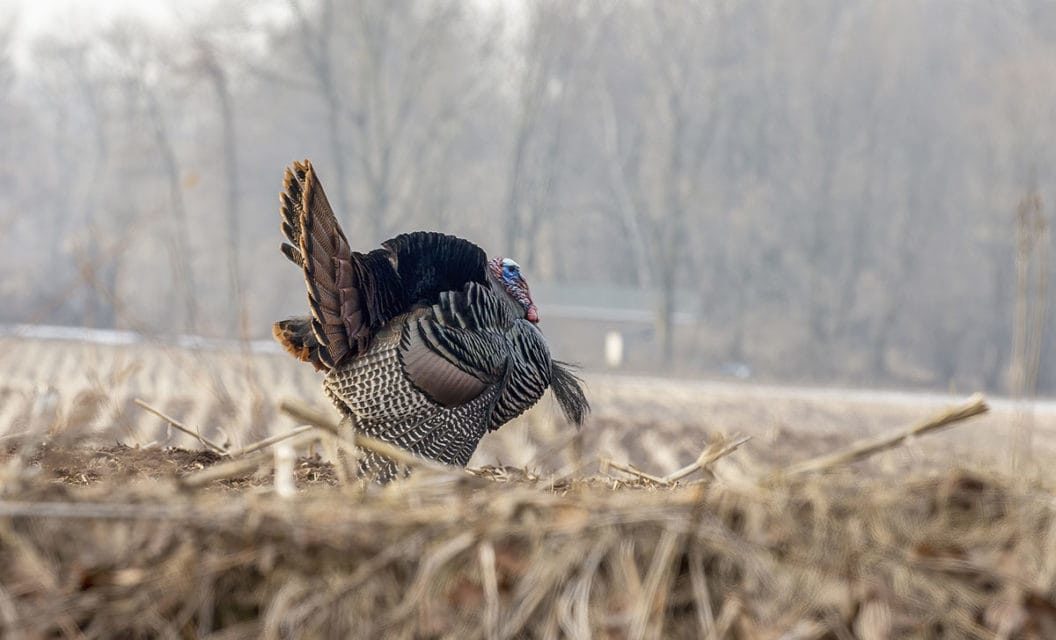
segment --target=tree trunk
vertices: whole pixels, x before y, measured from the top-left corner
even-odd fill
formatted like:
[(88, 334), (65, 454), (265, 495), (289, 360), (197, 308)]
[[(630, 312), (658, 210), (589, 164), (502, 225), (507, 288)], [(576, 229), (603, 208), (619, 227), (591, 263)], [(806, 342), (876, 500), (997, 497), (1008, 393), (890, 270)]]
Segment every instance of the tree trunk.
[(675, 270), (672, 265), (664, 265), (656, 294), (657, 296), (655, 326), (661, 359), (661, 364), (666, 367), (674, 363), (674, 325), (675, 289)]
[(335, 174), (332, 179), (327, 180), (328, 194), (332, 199), (336, 216), (346, 216), (345, 229), (350, 231), (355, 228), (348, 191), (349, 181), (345, 152), (340, 93), (334, 75), (334, 64), (331, 46), (333, 30), (335, 23), (333, 0), (321, 0), (319, 10), (318, 29), (313, 27), (302, 3), (297, 0), (290, 0), (290, 4), (297, 17), (300, 31), (300, 45), (310, 63), (325, 109), (325, 127)]
[(219, 107), (221, 130), (223, 163), (225, 178), (225, 212), (227, 243), (227, 264), (229, 297), (235, 310), (229, 316), (228, 332), (231, 336), (246, 337), (248, 330), (248, 311), (246, 307), (242, 286), (241, 269), (240, 192), (239, 185), (237, 135), (231, 102), (232, 100), (225, 73), (216, 60), (211, 57), (211, 52), (207, 52), (207, 61), (206, 68)]
[(1017, 211), (1016, 295), (1014, 309), (1011, 385), (1012, 396), (1021, 402), (1015, 421), (1015, 441), (1011, 451), (1013, 468), (1028, 459), (1032, 448), (1033, 430), (1033, 414), (1029, 403), (1035, 398), (1045, 331), (1046, 299), (1048, 284), (1048, 254), (1049, 236), (1040, 196), (1035, 188), (1020, 204)]
[(189, 333), (196, 333), (199, 329), (199, 315), (194, 277), (190, 256), (189, 222), (183, 196), (178, 162), (157, 97), (151, 89), (141, 85), (142, 91), (146, 100), (154, 136), (168, 185), (173, 226), (173, 234), (170, 249), (174, 277), (183, 293), (186, 314), (184, 328)]

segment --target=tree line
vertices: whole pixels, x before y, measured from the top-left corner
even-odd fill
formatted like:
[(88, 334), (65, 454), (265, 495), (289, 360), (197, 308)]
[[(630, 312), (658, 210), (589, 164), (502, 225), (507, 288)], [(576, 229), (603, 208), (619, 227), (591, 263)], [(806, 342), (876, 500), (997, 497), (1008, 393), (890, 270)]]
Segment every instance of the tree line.
[[(277, 200), (282, 167), (295, 158), (313, 158), (353, 245), (365, 249), (402, 230), (437, 229), (475, 239), (493, 254), (515, 257), (536, 282), (644, 290), (654, 319), (645, 337), (650, 366), (698, 373), (735, 360), (777, 378), (878, 384), (1053, 391), (1056, 386), (1048, 319), (1048, 213), (1052, 211), (1056, 117), (1056, 13), (1045, 0), (973, 1), (794, 0), (629, 2), (540, 0), (524, 3), (470, 3), (451, 0), (279, 0), (175, 13), (170, 24), (123, 19), (83, 34), (45, 33), (26, 43), (16, 13), (0, 32), (0, 292), (0, 322), (45, 322), (217, 336), (265, 337), (271, 320), (300, 311), (304, 301), (297, 274), (278, 255)], [(678, 311), (690, 312), (692, 323), (675, 323)]]

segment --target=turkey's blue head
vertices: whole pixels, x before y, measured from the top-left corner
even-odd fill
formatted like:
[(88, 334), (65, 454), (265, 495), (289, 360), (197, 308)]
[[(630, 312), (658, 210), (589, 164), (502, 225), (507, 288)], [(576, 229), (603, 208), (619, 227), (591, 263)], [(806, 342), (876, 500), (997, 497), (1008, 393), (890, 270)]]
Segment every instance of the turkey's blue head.
[(498, 257), (488, 261), (488, 268), (491, 275), (505, 290), (507, 294), (523, 308), (525, 319), (533, 323), (538, 323), (539, 319), (537, 309), (531, 297), (528, 285), (521, 273), (519, 265), (511, 259)]

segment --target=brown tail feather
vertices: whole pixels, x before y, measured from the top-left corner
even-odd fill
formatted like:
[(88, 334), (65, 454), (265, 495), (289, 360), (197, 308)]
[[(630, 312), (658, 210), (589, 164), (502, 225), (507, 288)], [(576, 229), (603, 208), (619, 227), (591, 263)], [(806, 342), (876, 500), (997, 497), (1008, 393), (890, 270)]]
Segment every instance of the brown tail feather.
[(280, 321), (273, 324), (273, 334), (275, 338), (288, 352), (301, 361), (309, 362), (319, 371), (328, 371), (329, 369), (322, 356), (319, 343), (312, 329), (311, 319), (307, 317), (300, 317)]
[(300, 162), (295, 162), (285, 170), (283, 185), (283, 191), (280, 195), (280, 208), (281, 230), (288, 242), (282, 244), (281, 251), (289, 259), (297, 265), (303, 267), (304, 261), (300, 249), (301, 232), (299, 219), (303, 208), (303, 190), (302, 186), (307, 172), (308, 161)]

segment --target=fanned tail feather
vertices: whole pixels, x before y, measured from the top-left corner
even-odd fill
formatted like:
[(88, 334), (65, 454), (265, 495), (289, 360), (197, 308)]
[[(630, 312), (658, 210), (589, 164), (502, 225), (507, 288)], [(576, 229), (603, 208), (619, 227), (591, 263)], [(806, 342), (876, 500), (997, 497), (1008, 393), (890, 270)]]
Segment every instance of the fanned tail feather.
[(284, 236), (288, 241), (281, 244), (281, 252), (290, 260), (299, 267), (304, 267), (304, 260), (299, 248), (301, 240), (300, 217), (303, 207), (303, 191), (302, 184), (305, 179), (307, 171), (307, 161), (303, 162), (294, 162), (292, 166), (287, 168), (284, 175), (283, 191), (280, 195), (280, 227)]

